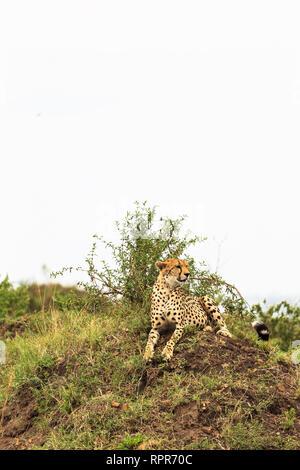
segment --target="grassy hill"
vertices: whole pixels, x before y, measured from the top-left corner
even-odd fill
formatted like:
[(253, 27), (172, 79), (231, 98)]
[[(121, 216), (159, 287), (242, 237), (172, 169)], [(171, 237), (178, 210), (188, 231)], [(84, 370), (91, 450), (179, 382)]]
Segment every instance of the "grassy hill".
[(290, 355), (281, 351), (275, 343), (260, 344), (248, 321), (235, 315), (229, 315), (226, 321), (233, 334), (233, 339), (219, 338), (209, 332), (187, 331), (177, 346), (172, 361), (167, 364), (162, 362), (159, 355), (169, 335), (162, 337), (153, 364), (145, 365), (142, 359), (150, 324), (146, 311), (117, 302), (105, 303), (96, 314), (89, 313), (84, 309), (60, 309), (50, 306), (48, 310), (20, 317), (15, 321), (2, 320), (0, 327), (0, 338), (5, 340), (7, 348), (7, 363), (0, 366), (0, 449), (300, 449), (300, 406), (299, 369), (291, 363)]

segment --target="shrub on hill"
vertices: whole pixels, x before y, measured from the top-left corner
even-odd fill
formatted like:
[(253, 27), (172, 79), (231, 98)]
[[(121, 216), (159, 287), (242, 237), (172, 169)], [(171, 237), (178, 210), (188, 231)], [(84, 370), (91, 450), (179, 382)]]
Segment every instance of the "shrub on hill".
[[(80, 282), (79, 286), (84, 288), (90, 297), (96, 299), (103, 295), (113, 298), (121, 298), (125, 303), (143, 305), (148, 309), (152, 287), (156, 280), (158, 273), (154, 262), (170, 258), (178, 258), (185, 259), (188, 263), (193, 277), (201, 277), (201, 282), (197, 280), (191, 280), (186, 288), (196, 295), (211, 295), (218, 297), (218, 301), (226, 305), (227, 310), (233, 311), (246, 312), (246, 304), (234, 288), (215, 273), (212, 277), (210, 272), (204, 261), (197, 261), (189, 254), (189, 249), (198, 245), (203, 242), (205, 238), (182, 233), (186, 216), (181, 216), (176, 219), (157, 215), (156, 207), (148, 207), (146, 202), (141, 203), (137, 202), (133, 211), (127, 213), (123, 221), (117, 221), (116, 226), (120, 240), (116, 243), (104, 240), (102, 236), (94, 235), (95, 240), (90, 251), (85, 260), (85, 266), (71, 267), (65, 267), (51, 275), (57, 277), (65, 272), (82, 271), (86, 273), (88, 277), (87, 282)], [(107, 250), (111, 251), (113, 263), (109, 264), (103, 257)], [(97, 242), (101, 242), (105, 250), (97, 254)]]

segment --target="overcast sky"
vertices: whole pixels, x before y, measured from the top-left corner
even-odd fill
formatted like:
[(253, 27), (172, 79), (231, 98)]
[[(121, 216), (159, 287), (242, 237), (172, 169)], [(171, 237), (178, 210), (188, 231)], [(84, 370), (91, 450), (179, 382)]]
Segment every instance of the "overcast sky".
[(209, 239), (194, 254), (231, 282), (252, 302), (264, 299), (300, 299), (299, 271), (300, 261), (299, 181), (300, 133), (300, 37), (298, 1), (223, 1), (108, 0), (104, 1), (48, 0), (0, 0), (0, 110), (1, 208), (0, 279), (7, 274), (14, 283), (23, 280), (47, 280), (41, 268), (44, 263), (51, 271), (66, 265), (81, 264), (90, 247), (92, 234), (99, 233), (109, 239), (115, 235), (114, 221), (124, 216), (136, 200), (159, 206), (161, 215), (177, 216), (184, 213), (189, 217), (186, 228)]

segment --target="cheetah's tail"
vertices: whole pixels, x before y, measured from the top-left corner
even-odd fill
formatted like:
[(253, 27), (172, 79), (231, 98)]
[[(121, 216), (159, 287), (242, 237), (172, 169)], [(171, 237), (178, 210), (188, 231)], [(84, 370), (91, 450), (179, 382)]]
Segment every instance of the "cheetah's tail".
[(263, 340), (264, 341), (268, 341), (269, 339), (269, 330), (268, 328), (263, 322), (259, 321), (254, 321), (252, 324), (253, 329), (257, 332), (259, 339)]

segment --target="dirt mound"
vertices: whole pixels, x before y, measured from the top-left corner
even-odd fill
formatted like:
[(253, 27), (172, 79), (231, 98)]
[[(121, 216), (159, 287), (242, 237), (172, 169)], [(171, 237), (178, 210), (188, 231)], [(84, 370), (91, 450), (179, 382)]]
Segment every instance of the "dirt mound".
[[(269, 352), (251, 346), (242, 340), (229, 338), (217, 338), (214, 334), (208, 333), (199, 337), (199, 343), (191, 350), (183, 349), (175, 353), (171, 362), (165, 366), (164, 372), (159, 366), (159, 361), (155, 360), (145, 371), (138, 386), (139, 393), (145, 393), (148, 387), (152, 387), (155, 382), (160, 380), (165, 371), (171, 373), (179, 373), (182, 369), (189, 373), (199, 380), (202, 376), (213, 377), (216, 382), (215, 388), (209, 387), (200, 394), (201, 399), (191, 401), (174, 406), (171, 400), (161, 397), (161, 411), (169, 410), (175, 415), (174, 426), (169, 430), (170, 434), (187, 443), (199, 442), (209, 436), (218, 439), (225, 417), (232, 416), (231, 426), (235, 426), (235, 415), (239, 412), (245, 414), (245, 427), (247, 431), (247, 420), (252, 421), (258, 418), (270, 435), (275, 436), (280, 435), (300, 441), (300, 403), (297, 365), (279, 361), (269, 366)], [(160, 426), (159, 422), (150, 424), (158, 430)], [(165, 337), (161, 342), (162, 349), (169, 337)], [(258, 388), (260, 384), (264, 385), (260, 391)], [(222, 439), (218, 442), (222, 448)], [(272, 450), (272, 443), (267, 447)]]
[[(253, 347), (244, 340), (218, 337), (209, 332), (184, 336), (178, 345), (171, 361), (166, 364), (162, 363), (159, 355), (170, 335), (162, 337), (153, 362), (145, 367), (139, 379), (132, 389), (128, 389), (128, 400), (139, 401), (142, 396), (156, 398), (153, 402), (156, 408), (142, 421), (134, 422), (128, 432), (139, 432), (147, 436), (155, 434), (149, 445), (150, 450), (162, 438), (169, 438), (179, 448), (209, 441), (213, 448), (238, 448), (240, 435), (244, 448), (277, 448), (275, 439), (293, 439), (296, 443), (300, 441), (300, 423), (299, 370), (294, 364), (281, 361), (272, 356), (271, 351)], [(38, 411), (33, 394), (30, 388), (23, 386), (4, 410), (2, 436), (0, 432), (0, 449), (25, 449), (34, 446), (41, 446), (46, 439), (36, 425)], [(68, 375), (68, 364), (75, 368), (78, 355), (52, 367), (45, 367), (38, 372), (39, 377), (46, 380), (57, 380)], [(180, 388), (187, 390), (179, 398), (176, 394), (176, 383), (180, 383)], [(51, 426), (60, 426), (63, 416), (59, 416)], [(164, 386), (164, 383), (173, 383), (174, 390)], [(259, 440), (261, 435), (270, 436), (270, 440)], [(122, 412), (117, 409), (111, 408), (111, 413)], [(147, 443), (143, 443), (143, 448), (147, 450)], [(168, 416), (167, 426), (164, 416)]]
[(0, 432), (0, 449), (24, 449), (33, 444), (41, 445), (43, 438), (34, 427), (34, 418), (38, 415), (34, 398), (31, 390), (24, 386), (20, 390), (15, 397), (14, 401), (10, 402), (3, 410), (3, 426)]

